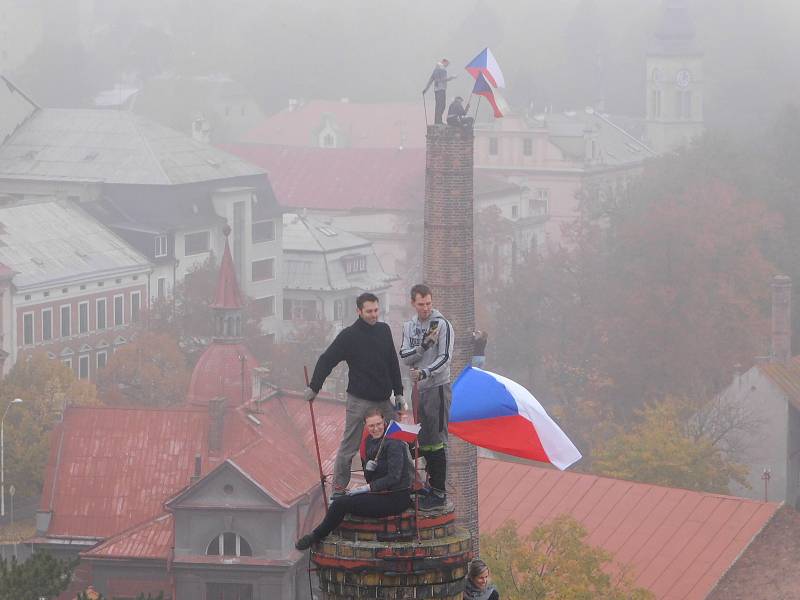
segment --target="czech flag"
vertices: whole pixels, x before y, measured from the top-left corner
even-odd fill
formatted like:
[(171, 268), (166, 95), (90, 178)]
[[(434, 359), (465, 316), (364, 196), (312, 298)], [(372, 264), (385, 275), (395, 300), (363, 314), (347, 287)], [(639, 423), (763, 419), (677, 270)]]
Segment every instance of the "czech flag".
[(416, 441), (422, 425), (401, 423), (392, 420), (386, 430), (385, 435), (385, 439), (397, 439), (405, 442), (412, 443)]
[(581, 458), (581, 454), (530, 392), (518, 383), (494, 373), (467, 366), (454, 383), (449, 426), (449, 432), (468, 442), (487, 449), (519, 457), (552, 464), (563, 471)]
[(490, 84), (485, 77), (483, 73), (479, 73), (472, 91), (472, 94), (482, 96), (486, 98), (492, 107), (496, 118), (504, 117), (504, 110), (506, 103), (499, 94)]
[(476, 80), (481, 72), (493, 87), (505, 87), (504, 77), (499, 65), (488, 47), (487, 47), (476, 56), (465, 68)]

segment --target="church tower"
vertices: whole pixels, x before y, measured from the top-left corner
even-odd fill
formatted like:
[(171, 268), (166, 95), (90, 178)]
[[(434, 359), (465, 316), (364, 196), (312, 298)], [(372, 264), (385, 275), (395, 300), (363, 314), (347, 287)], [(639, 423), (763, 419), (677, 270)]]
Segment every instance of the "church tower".
[(646, 134), (649, 145), (658, 153), (669, 152), (689, 144), (692, 139), (702, 134), (704, 129), (703, 120), (703, 55), (696, 42), (694, 26), (691, 20), (686, 0), (663, 0), (661, 20), (651, 41), (646, 60)]

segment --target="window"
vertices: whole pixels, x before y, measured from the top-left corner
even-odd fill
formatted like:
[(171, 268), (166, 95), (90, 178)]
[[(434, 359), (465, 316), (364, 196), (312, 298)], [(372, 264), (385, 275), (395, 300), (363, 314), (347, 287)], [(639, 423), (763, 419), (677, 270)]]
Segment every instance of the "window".
[(130, 323), (138, 323), (140, 314), (141, 294), (139, 291), (131, 292), (130, 301), (130, 312), (131, 310), (130, 319)]
[(530, 139), (524, 139), (523, 142), (523, 154), (526, 156), (531, 156), (533, 153), (533, 149), (532, 140)]
[(691, 119), (692, 113), (692, 95), (691, 91), (685, 90), (678, 90), (676, 93), (676, 116), (680, 119)]
[(187, 256), (208, 252), (210, 248), (210, 232), (206, 231), (187, 234), (184, 237), (185, 246), (184, 253)]
[(160, 276), (157, 280), (157, 298), (161, 299), (165, 298), (166, 294), (166, 278)]
[(79, 379), (89, 379), (89, 355), (83, 355), (79, 357), (79, 362), (78, 375)]
[(96, 355), (96, 365), (99, 370), (105, 367), (107, 363), (107, 353), (104, 349), (103, 351), (98, 351)]
[(318, 319), (317, 304), (316, 300), (300, 300), (284, 299), (283, 306), (283, 320), (299, 320), (312, 321)]
[(532, 216), (547, 215), (549, 208), (549, 189), (543, 188), (539, 188), (535, 190), (535, 196), (529, 199), (529, 211)]
[(489, 154), (494, 156), (498, 154), (498, 139), (494, 137), (490, 138), (489, 139)]
[(252, 551), (248, 542), (238, 534), (231, 532), (225, 532), (211, 540), (207, 548), (207, 555), (214, 556), (252, 556)]
[(105, 298), (101, 298), (96, 300), (96, 330), (102, 330), (106, 329), (107, 325), (107, 303)]
[(356, 256), (354, 257), (347, 257), (343, 259), (346, 274), (349, 274), (362, 272), (366, 272), (366, 266), (367, 262), (366, 260), (366, 256)]
[(256, 299), (255, 302), (256, 308), (261, 311), (263, 317), (270, 317), (275, 315), (275, 296), (269, 296), (264, 298)]
[(512, 205), (511, 208), (511, 218), (516, 220), (519, 216), (519, 209), (518, 205)]
[(265, 221), (257, 221), (252, 223), (251, 228), (252, 243), (258, 243), (274, 241), (275, 239), (275, 222), (272, 220), (267, 220)]
[(167, 237), (166, 235), (157, 235), (154, 239), (154, 257), (158, 258), (167, 256), (168, 252)]
[(229, 583), (215, 583), (206, 583), (206, 593), (205, 598), (208, 600), (253, 600), (253, 588), (252, 584)]
[(653, 90), (651, 94), (651, 118), (660, 118), (661, 114), (661, 90)]
[(51, 340), (53, 335), (52, 322), (52, 309), (49, 308), (42, 311), (42, 340), (44, 341)]
[(335, 147), (335, 140), (334, 136), (330, 133), (326, 133), (323, 137), (322, 145), (323, 147), (330, 148)]
[(62, 364), (66, 366), (67, 368), (71, 370), (72, 368), (72, 360), (71, 358), (67, 358), (62, 360)]
[(270, 258), (257, 261), (253, 261), (251, 264), (251, 281), (260, 281), (269, 280), (274, 278), (274, 258)]
[(68, 305), (60, 307), (60, 327), (61, 337), (69, 337), (71, 334), (71, 306)]
[(89, 329), (89, 306), (88, 302), (80, 302), (79, 305), (79, 333), (87, 333)]
[(23, 345), (33, 345), (34, 341), (34, 313), (23, 313)]
[(122, 295), (115, 295), (114, 298), (114, 326), (120, 326), (124, 324), (124, 304)]
[(333, 318), (335, 321), (339, 321), (343, 320), (344, 316), (344, 302), (341, 300), (335, 300), (333, 306)]

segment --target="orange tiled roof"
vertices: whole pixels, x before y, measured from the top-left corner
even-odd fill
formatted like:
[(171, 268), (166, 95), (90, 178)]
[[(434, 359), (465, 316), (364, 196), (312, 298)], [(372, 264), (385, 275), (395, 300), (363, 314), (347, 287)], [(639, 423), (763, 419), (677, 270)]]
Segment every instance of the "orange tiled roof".
[(510, 518), (518, 522), (522, 535), (560, 514), (569, 513), (588, 529), (588, 542), (609, 551), (617, 564), (633, 568), (636, 585), (652, 590), (658, 600), (700, 600), (705, 598), (720, 579), (774, 515), (780, 505), (740, 498), (651, 485), (482, 458), (478, 469), (480, 524), (481, 532), (492, 532)]

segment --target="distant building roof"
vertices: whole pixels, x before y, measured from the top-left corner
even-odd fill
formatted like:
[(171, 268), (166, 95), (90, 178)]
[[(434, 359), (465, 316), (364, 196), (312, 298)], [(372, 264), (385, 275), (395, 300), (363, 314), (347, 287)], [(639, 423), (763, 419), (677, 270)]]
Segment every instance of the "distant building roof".
[(771, 362), (756, 365), (757, 368), (776, 385), (779, 389), (785, 393), (788, 400), (800, 411), (800, 356), (795, 356), (788, 363)]
[(390, 103), (368, 104), (343, 101), (313, 100), (305, 103), (297, 103), (266, 119), (243, 137), (241, 141), (277, 145), (315, 147), (321, 147), (320, 134), (328, 128), (336, 134), (337, 148), (368, 148), (373, 149), (424, 148), (426, 131), (424, 110), (421, 103)]
[(19, 289), (51, 284), (55, 285), (71, 280), (145, 269), (149, 265), (148, 260), (72, 202), (51, 200), (4, 206), (0, 206), (0, 261), (6, 268), (15, 271), (14, 284)]
[(313, 217), (284, 212), (283, 220), (284, 288), (292, 290), (353, 290), (372, 291), (387, 288), (396, 277), (384, 272), (371, 242), (354, 234), (342, 230)]
[(517, 521), (521, 535), (561, 514), (570, 514), (588, 529), (588, 542), (611, 553), (617, 563), (630, 566), (635, 585), (650, 589), (658, 600), (704, 600), (726, 571), (731, 567), (778, 510), (779, 504), (613, 479), (489, 459), (480, 459), (478, 471), (480, 526), (482, 532), (492, 532), (509, 519)]
[(236, 157), (130, 112), (117, 110), (53, 109), (37, 110), (0, 145), (0, 178), (155, 185), (175, 185), (263, 174), (262, 170)]
[(204, 350), (194, 367), (190, 381), (186, 402), (193, 405), (206, 405), (213, 399), (223, 397), (227, 399), (229, 407), (241, 405), (243, 397), (245, 402), (250, 399), (252, 391), (251, 370), (259, 366), (258, 361), (243, 343), (213, 342)]
[(383, 210), (422, 211), (424, 200), (425, 162), (425, 150), (416, 148), (400, 150), (392, 149), (335, 149), (305, 148), (259, 144), (228, 144), (221, 148), (266, 170), (279, 204), (286, 207), (326, 210), (353, 210), (366, 209)]

